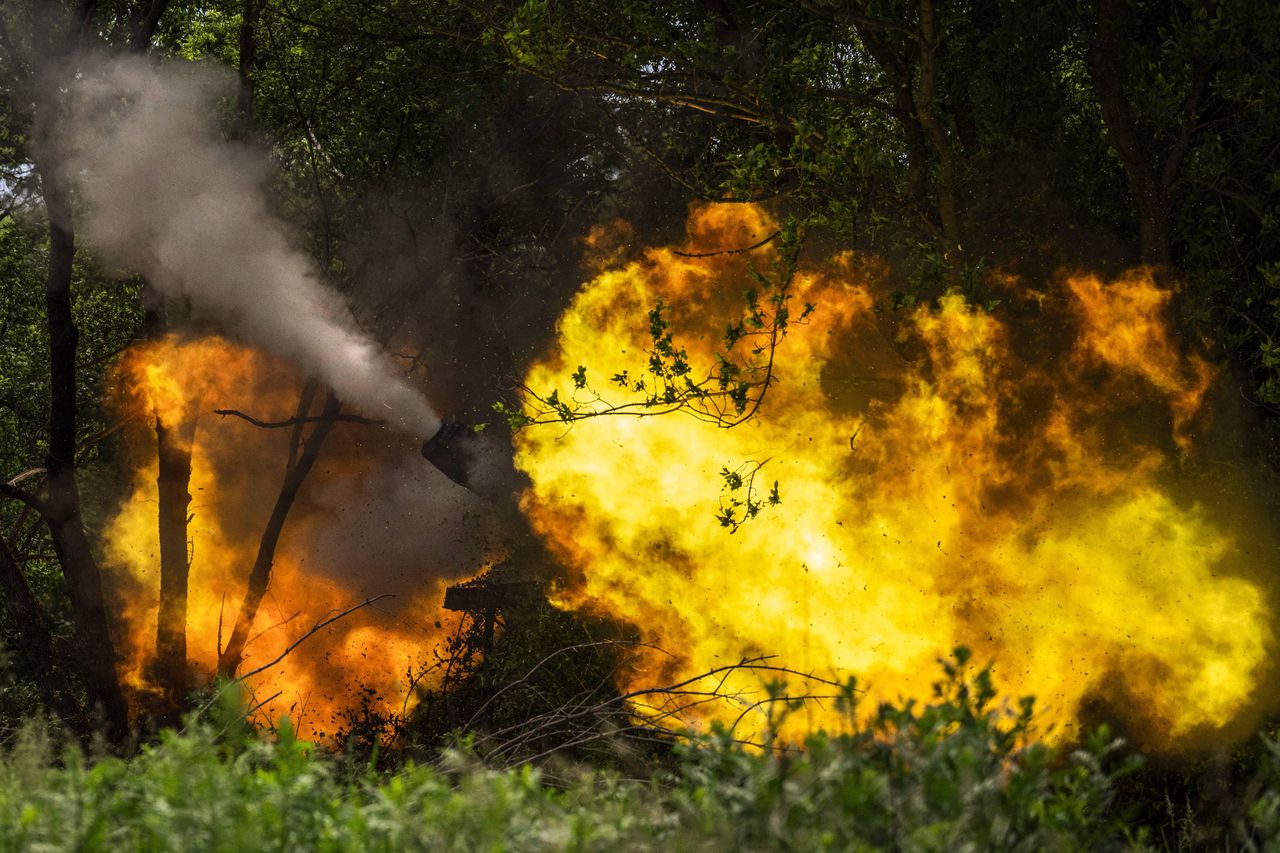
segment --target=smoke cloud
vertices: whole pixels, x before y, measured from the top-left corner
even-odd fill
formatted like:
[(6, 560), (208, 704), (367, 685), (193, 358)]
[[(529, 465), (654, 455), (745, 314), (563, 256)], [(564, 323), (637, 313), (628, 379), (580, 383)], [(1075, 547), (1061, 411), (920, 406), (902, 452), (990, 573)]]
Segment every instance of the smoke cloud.
[(272, 167), (264, 150), (226, 140), (218, 122), (237, 83), (231, 70), (210, 64), (99, 56), (80, 62), (70, 84), (64, 120), (44, 129), (44, 143), (59, 160), (87, 207), (80, 229), (90, 248), (106, 263), (140, 273), (164, 295), (188, 300), (195, 320), (204, 320), (297, 364), (329, 384), (344, 401), (407, 432), (427, 438), (441, 423), (423, 396), (397, 375), (382, 349), (359, 329), (350, 309), (338, 293), (325, 285), (315, 263), (291, 241), (286, 224), (270, 210), (265, 189)]

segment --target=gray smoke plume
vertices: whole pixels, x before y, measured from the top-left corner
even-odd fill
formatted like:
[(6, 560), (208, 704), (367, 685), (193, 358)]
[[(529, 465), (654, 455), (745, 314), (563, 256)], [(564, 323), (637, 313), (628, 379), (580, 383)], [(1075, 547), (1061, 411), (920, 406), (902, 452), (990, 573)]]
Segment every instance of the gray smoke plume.
[(403, 596), (405, 606), (429, 587), (431, 579), (456, 579), (472, 575), (488, 560), (502, 553), (507, 545), (501, 521), (493, 506), (471, 491), (460, 487), (420, 460), (414, 448), (387, 448), (374, 451), (375, 467), (358, 480), (347, 477), (325, 479), (314, 484), (308, 500), (321, 511), (312, 513), (299, 527), (295, 541), (306, 544), (298, 560), (307, 572), (331, 576), (356, 586), (360, 595), (392, 591)]
[(219, 120), (227, 98), (235, 93), (237, 82), (230, 69), (210, 64), (103, 56), (81, 60), (76, 69), (63, 120), (45, 128), (43, 144), (56, 154), (87, 207), (81, 230), (94, 254), (107, 263), (142, 274), (165, 295), (189, 300), (194, 316), (300, 365), (333, 387), (341, 399), (412, 434), (425, 438), (435, 433), (441, 423), (423, 396), (398, 377), (384, 352), (358, 328), (350, 309), (337, 293), (325, 285), (314, 262), (290, 241), (287, 226), (269, 210), (265, 188), (272, 167), (264, 151), (224, 139)]

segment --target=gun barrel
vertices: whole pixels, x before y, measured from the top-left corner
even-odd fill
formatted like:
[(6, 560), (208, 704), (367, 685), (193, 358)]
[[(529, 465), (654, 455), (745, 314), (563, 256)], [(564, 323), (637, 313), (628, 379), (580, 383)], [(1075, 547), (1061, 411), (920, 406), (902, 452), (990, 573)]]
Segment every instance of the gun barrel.
[(426, 460), (456, 483), (468, 488), (466, 444), (468, 438), (473, 432), (457, 420), (445, 420), (437, 432), (422, 445), (421, 452)]

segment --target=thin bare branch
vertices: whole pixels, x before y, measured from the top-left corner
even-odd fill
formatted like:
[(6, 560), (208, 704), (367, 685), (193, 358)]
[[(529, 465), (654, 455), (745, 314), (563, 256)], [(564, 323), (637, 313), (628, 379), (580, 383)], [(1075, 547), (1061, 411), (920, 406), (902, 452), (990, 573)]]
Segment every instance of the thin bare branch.
[(243, 681), (261, 673), (277, 665), (307, 640), (326, 627), (352, 614), (381, 600), (396, 597), (391, 593), (384, 593), (363, 601), (319, 622), (293, 642), (279, 655), (271, 661), (237, 677), (236, 681)]
[(763, 239), (751, 245), (745, 247), (723, 250), (704, 252), (685, 252), (677, 250), (672, 250), (672, 254), (689, 258), (701, 258), (739, 254), (750, 252), (760, 248), (770, 243), (783, 233), (779, 228)]
[(334, 615), (328, 617), (318, 622), (300, 636), (276, 657), (267, 663), (227, 681), (196, 713), (197, 717), (214, 705), (230, 686), (244, 684), (247, 680), (268, 670), (282, 662), (295, 650), (313, 636), (330, 625), (381, 600), (396, 597), (391, 593), (384, 593), (364, 600)]
[[(213, 413), (224, 417), (231, 416), (244, 420), (259, 428), (270, 429), (285, 428), (312, 423), (316, 423), (326, 419), (325, 415), (307, 416), (298, 416), (276, 421), (263, 421), (238, 410), (230, 409), (216, 409)], [(372, 425), (383, 425), (386, 421), (347, 413), (340, 413), (330, 419), (336, 422), (345, 422)]]

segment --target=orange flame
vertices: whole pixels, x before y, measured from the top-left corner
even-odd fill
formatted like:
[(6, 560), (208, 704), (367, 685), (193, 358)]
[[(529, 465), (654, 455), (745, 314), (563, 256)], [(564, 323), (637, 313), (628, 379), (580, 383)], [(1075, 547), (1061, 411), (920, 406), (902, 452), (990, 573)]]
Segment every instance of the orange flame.
[[(194, 424), (192, 443), (188, 649), (192, 669), (207, 678), (215, 671), (219, 644), (230, 635), (264, 526), (284, 472), (289, 429), (259, 429), (239, 419), (213, 416), (213, 408), (233, 408), (259, 415), (293, 413), (302, 379), (289, 364), (216, 336), (189, 340), (172, 336), (130, 348), (115, 373), (116, 408), (134, 418), (127, 440), (137, 461), (130, 496), (107, 526), (106, 557), (126, 588), (123, 647), (127, 680), (136, 690), (150, 690), (149, 666), (154, 654), (159, 570), (155, 435), (151, 428), (157, 415), (168, 424)], [(332, 626), (249, 683), (252, 702), (268, 700), (259, 711), (270, 721), (287, 712), (314, 736), (331, 729), (355, 702), (355, 684), (375, 689), (381, 698), (375, 710), (400, 711), (407, 670), (424, 659), (444, 629), (436, 618), (444, 583), (433, 580), (421, 585), (414, 601), (397, 601), (397, 611), (431, 615), (421, 621), (365, 609)], [(258, 614), (241, 672), (249, 672), (274, 659), (313, 625), (379, 591), (359, 588), (359, 566), (321, 566), (311, 545), (329, 521), (325, 505), (307, 499), (312, 490), (332, 482), (357, 482), (369, 472), (372, 454), (339, 428), (329, 437), (322, 456), (294, 506), (276, 554), (268, 593)]]
[[(856, 674), (872, 701), (929, 697), (938, 659), (963, 644), (989, 662), (1008, 697), (1035, 694), (1044, 721), (1066, 737), (1099, 706), (1123, 721), (1147, 749), (1185, 750), (1256, 720), (1266, 704), (1260, 695), (1273, 643), (1271, 597), (1242, 525), (1195, 498), (1196, 487), (1169, 464), (1187, 451), (1213, 372), (1201, 358), (1178, 351), (1164, 317), (1168, 297), (1143, 270), (1107, 282), (1090, 275), (1070, 275), (1042, 293), (1017, 293), (1006, 278), (1007, 304), (988, 311), (951, 292), (932, 304), (897, 313), (884, 308), (882, 271), (876, 263), (845, 254), (802, 268), (794, 283), (794, 303), (818, 306), (808, 324), (793, 324), (779, 349), (778, 380), (756, 418), (729, 431), (695, 418), (603, 416), (578, 422), (569, 431), (531, 427), (518, 434), (518, 464), (533, 481), (523, 500), (529, 519), (573, 571), (558, 603), (623, 618), (673, 658), (653, 655), (634, 677), (636, 684), (685, 677), (756, 654), (774, 654), (786, 666), (840, 678)], [(565, 377), (581, 364), (595, 377), (642, 369), (650, 342), (640, 317), (660, 300), (669, 305), (678, 340), (695, 363), (712, 364), (728, 310), (750, 284), (749, 268), (776, 260), (775, 250), (705, 254), (754, 244), (778, 226), (757, 207), (724, 204), (694, 210), (684, 253), (664, 247), (604, 270), (585, 286), (560, 321), (554, 350), (527, 373), (526, 386), (570, 399)], [(759, 476), (778, 481), (782, 503), (729, 535), (716, 518), (723, 466), (763, 462)], [(793, 736), (812, 726), (838, 727), (836, 712), (814, 708), (786, 724)], [(743, 673), (728, 689), (760, 692)]]

